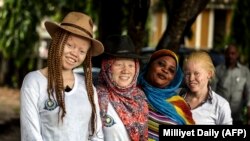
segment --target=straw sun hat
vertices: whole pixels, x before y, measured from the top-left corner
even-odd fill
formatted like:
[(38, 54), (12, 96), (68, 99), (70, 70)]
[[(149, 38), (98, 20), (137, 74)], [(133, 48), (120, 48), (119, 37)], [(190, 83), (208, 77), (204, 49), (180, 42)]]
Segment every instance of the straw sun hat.
[(74, 34), (75, 34), (88, 39), (92, 41), (92, 46), (91, 48), (92, 52), (92, 56), (97, 56), (103, 53), (104, 52), (104, 48), (102, 43), (99, 41), (93, 38), (93, 22), (91, 18), (87, 15), (79, 12), (70, 12), (64, 17), (63, 21), (59, 24), (48, 21), (45, 22), (45, 25), (46, 29), (52, 38), (53, 38), (54, 33), (59, 29), (62, 29)]

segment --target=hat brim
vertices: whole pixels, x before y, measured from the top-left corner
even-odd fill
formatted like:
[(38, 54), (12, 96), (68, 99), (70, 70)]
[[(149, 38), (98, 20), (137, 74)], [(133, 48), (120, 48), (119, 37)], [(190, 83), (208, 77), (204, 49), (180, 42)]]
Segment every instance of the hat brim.
[(62, 29), (71, 33), (88, 39), (91, 40), (92, 44), (91, 50), (92, 52), (92, 56), (97, 56), (103, 53), (104, 52), (104, 48), (102, 43), (100, 41), (93, 39), (95, 38), (88, 37), (90, 36), (86, 33), (82, 32), (83, 31), (76, 29), (78, 28), (70, 27), (64, 27), (52, 22), (48, 21), (46, 21), (45, 24), (46, 29), (50, 35), (52, 37), (53, 37), (55, 32), (59, 29)]
[(138, 59), (144, 59), (147, 58), (136, 54), (128, 54), (130, 53), (126, 54), (113, 54), (105, 52), (104, 53), (104, 54), (112, 56), (121, 58), (125, 58)]

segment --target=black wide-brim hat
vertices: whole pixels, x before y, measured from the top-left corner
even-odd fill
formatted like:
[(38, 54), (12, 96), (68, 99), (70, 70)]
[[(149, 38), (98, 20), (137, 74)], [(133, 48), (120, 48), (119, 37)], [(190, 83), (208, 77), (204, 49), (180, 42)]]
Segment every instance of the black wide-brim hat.
[(139, 59), (143, 59), (144, 57), (141, 56), (136, 53), (136, 48), (133, 42), (129, 36), (125, 35), (112, 35), (108, 37), (104, 42), (105, 51), (104, 54), (109, 55), (116, 57), (125, 58)]
[(93, 38), (93, 22), (91, 18), (87, 15), (83, 13), (77, 12), (70, 12), (64, 17), (63, 21), (59, 24), (53, 22), (47, 21), (46, 20), (45, 25), (46, 29), (52, 38), (54, 38), (53, 37), (55, 33), (58, 29), (62, 29), (71, 33), (88, 39), (91, 40), (92, 44), (91, 48), (90, 48), (92, 52), (92, 56), (97, 56), (103, 53), (104, 52), (104, 48), (102, 43), (99, 41)]

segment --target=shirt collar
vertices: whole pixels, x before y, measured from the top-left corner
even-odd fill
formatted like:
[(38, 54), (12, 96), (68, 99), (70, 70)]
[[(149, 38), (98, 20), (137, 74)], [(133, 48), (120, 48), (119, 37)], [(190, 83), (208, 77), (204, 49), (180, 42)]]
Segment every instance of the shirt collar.
[[(212, 104), (213, 94), (212, 95), (213, 92), (211, 87), (209, 84), (208, 89), (208, 97), (201, 103), (203, 104), (207, 101), (211, 104)], [(182, 90), (181, 88), (180, 94), (179, 92), (180, 96), (181, 96), (185, 99), (186, 96), (188, 91), (189, 91), (188, 88), (183, 88)]]
[(211, 104), (212, 102), (213, 97), (212, 93), (212, 89), (210, 85), (208, 87), (208, 96), (206, 100), (210, 102)]

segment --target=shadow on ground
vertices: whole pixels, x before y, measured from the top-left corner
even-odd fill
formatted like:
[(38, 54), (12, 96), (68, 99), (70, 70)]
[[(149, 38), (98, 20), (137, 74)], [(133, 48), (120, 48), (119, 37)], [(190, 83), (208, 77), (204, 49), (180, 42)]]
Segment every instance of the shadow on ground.
[(13, 119), (9, 121), (4, 123), (5, 124), (0, 124), (0, 141), (18, 141), (22, 140), (20, 138), (20, 123), (19, 121), (21, 120), (17, 119)]
[(20, 141), (20, 120), (19, 116), (20, 106), (19, 98), (20, 94), (19, 93), (19, 89), (15, 89), (6, 87), (0, 87), (0, 141)]

